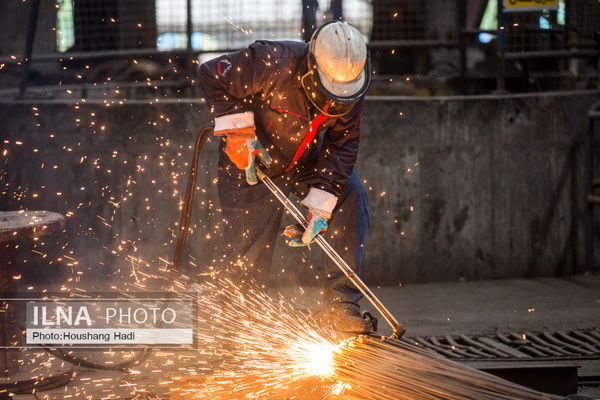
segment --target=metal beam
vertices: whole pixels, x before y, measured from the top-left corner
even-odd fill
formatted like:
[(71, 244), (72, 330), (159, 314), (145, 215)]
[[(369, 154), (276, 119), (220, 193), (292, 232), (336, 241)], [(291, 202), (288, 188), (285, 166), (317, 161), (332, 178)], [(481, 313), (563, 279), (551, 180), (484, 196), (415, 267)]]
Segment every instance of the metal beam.
[(20, 84), (19, 93), (19, 97), (23, 97), (30, 77), (32, 56), (35, 37), (37, 29), (37, 23), (40, 5), (40, 0), (32, 0), (31, 5), (29, 22), (24, 55), (24, 67)]

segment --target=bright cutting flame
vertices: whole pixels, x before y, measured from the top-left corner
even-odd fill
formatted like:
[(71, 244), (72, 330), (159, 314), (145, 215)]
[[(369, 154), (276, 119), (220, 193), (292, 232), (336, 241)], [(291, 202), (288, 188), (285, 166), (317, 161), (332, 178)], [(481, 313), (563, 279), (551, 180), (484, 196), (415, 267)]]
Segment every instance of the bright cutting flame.
[(461, 399), (495, 400), (499, 399), (558, 400), (558, 397), (542, 394), (452, 361), (408, 342), (369, 336), (359, 336), (342, 340), (327, 324), (319, 323), (282, 296), (272, 297), (253, 286), (239, 286), (226, 279), (206, 282), (198, 290), (198, 307), (202, 323), (199, 323), (198, 342), (205, 360), (207, 374), (202, 375), (201, 384), (193, 385), (177, 392), (180, 398), (222, 400), (314, 399), (331, 400), (350, 397), (359, 400), (416, 399), (422, 400)]
[(309, 343), (306, 348), (306, 360), (301, 364), (301, 368), (304, 368), (309, 374), (324, 377), (331, 377), (334, 373), (333, 361), (334, 351), (339, 347), (328, 343), (320, 344)]
[(242, 399), (299, 398), (329, 398), (331, 392), (338, 391), (334, 359), (337, 349), (341, 349), (344, 343), (329, 324), (315, 321), (309, 313), (298, 308), (281, 296), (271, 297), (252, 284), (237, 285), (227, 279), (217, 279), (211, 282), (205, 282), (197, 287), (198, 295), (199, 323), (197, 335), (199, 346), (207, 360), (218, 361), (217, 369), (207, 362), (207, 374), (203, 378), (202, 388), (191, 388), (185, 393), (186, 399), (203, 399), (207, 398), (223, 400)]

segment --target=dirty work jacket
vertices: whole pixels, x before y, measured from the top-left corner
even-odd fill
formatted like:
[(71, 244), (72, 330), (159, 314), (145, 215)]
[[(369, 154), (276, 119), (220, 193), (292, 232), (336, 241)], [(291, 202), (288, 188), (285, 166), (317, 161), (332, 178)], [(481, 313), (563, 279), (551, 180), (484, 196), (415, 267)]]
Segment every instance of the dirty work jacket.
[(361, 114), (364, 97), (346, 114), (340, 117), (328, 117), (320, 113), (308, 100), (303, 91), (300, 79), (308, 69), (307, 63), (308, 45), (300, 42), (286, 41), (256, 41), (247, 48), (205, 62), (198, 67), (198, 83), (203, 91), (211, 112), (216, 117), (253, 110), (257, 136), (273, 160), (269, 175), (274, 176), (294, 169), (313, 157), (317, 157), (317, 172), (308, 184), (338, 197), (349, 180), (356, 161), (359, 144)]

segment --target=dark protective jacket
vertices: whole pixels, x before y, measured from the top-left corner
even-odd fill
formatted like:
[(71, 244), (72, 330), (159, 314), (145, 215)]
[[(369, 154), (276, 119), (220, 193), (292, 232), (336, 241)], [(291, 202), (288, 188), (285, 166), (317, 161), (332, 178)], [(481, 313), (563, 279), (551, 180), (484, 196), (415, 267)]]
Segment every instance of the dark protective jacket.
[(308, 45), (300, 42), (286, 41), (256, 41), (245, 49), (216, 58), (200, 65), (198, 69), (199, 82), (211, 111), (215, 117), (253, 110), (257, 136), (273, 160), (269, 175), (274, 176), (300, 166), (312, 157), (317, 157), (317, 173), (308, 184), (338, 196), (342, 191), (350, 177), (356, 161), (359, 144), (361, 114), (364, 97), (346, 114), (340, 117), (328, 117), (320, 113), (308, 100), (303, 91), (300, 79), (308, 70), (307, 59)]

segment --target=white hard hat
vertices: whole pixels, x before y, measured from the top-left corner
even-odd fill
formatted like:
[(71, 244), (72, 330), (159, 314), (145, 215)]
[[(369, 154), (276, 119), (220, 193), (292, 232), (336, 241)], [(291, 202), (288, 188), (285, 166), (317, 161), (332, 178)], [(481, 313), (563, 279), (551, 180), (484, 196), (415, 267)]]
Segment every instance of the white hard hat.
[(320, 82), (328, 92), (339, 97), (353, 97), (364, 88), (366, 80), (371, 78), (365, 76), (365, 66), (367, 62), (367, 48), (363, 35), (353, 26), (345, 22), (333, 21), (322, 25), (313, 35), (310, 42), (310, 52), (314, 59)]

